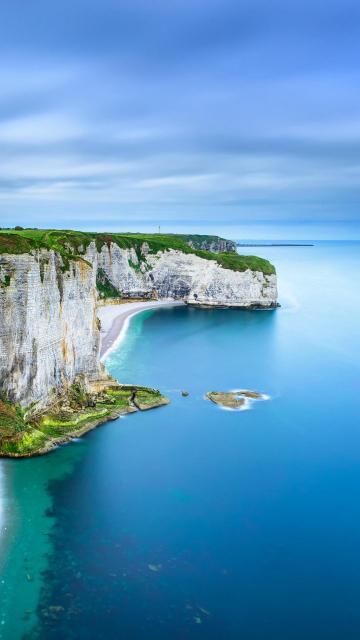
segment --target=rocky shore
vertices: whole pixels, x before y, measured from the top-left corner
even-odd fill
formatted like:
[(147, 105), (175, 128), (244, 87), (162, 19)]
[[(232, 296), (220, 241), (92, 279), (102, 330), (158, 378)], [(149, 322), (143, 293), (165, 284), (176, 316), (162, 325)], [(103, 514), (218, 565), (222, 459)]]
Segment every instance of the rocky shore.
[(264, 400), (268, 399), (268, 396), (259, 392), (247, 390), (235, 390), (224, 392), (215, 391), (207, 392), (206, 397), (208, 399), (217, 405), (227, 409), (238, 410), (244, 409), (248, 407), (249, 401), (254, 400)]
[(48, 453), (60, 445), (84, 434), (109, 420), (114, 420), (122, 415), (159, 407), (168, 404), (169, 400), (157, 390), (148, 387), (133, 385), (122, 385), (108, 377), (106, 380), (99, 380), (90, 385), (86, 385), (80, 380), (75, 383), (62, 395), (54, 396), (46, 411), (26, 410), (7, 402), (0, 401), (0, 456), (18, 458), (29, 457)]

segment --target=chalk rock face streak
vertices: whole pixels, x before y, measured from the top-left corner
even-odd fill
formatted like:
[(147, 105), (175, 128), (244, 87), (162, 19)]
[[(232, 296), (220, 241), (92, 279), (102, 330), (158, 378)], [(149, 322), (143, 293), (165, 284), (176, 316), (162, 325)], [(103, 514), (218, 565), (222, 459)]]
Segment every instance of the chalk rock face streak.
[(54, 251), (40, 250), (36, 254), (0, 255), (1, 274), (10, 277), (8, 286), (0, 286), (0, 392), (13, 401), (25, 404), (35, 401), (45, 401), (52, 388), (66, 387), (80, 374), (88, 376), (100, 376), (99, 351), (99, 332), (97, 328), (95, 274), (94, 269), (83, 261), (71, 261), (68, 269), (64, 269), (61, 259)]
[(0, 396), (27, 406), (33, 402), (46, 404), (53, 389), (65, 389), (80, 375), (89, 380), (99, 379), (103, 375), (99, 357), (100, 334), (96, 314), (98, 297), (97, 278), (107, 279), (119, 297), (134, 298), (140, 297), (158, 299), (172, 297), (193, 305), (215, 307), (223, 306), (247, 308), (257, 307), (270, 308), (277, 305), (277, 286), (276, 275), (266, 275), (258, 270), (235, 271), (223, 268), (216, 260), (210, 260), (174, 249), (162, 250), (152, 254), (146, 242), (140, 248), (122, 248), (112, 242), (97, 250), (95, 242), (91, 242), (82, 256), (65, 259), (53, 249), (39, 249), (15, 255), (4, 253), (0, 255)]
[(214, 260), (206, 260), (193, 254), (188, 254), (172, 249), (154, 254), (146, 253), (139, 259), (134, 250), (123, 250), (113, 244), (103, 249), (100, 256), (100, 262), (110, 281), (120, 292), (129, 297), (143, 296), (148, 297), (172, 297), (176, 299), (182, 299), (189, 304), (215, 307), (224, 306), (247, 308), (257, 307), (268, 308), (275, 307), (277, 303), (277, 279), (275, 274), (266, 275), (259, 271), (248, 270), (241, 272), (223, 268)]
[(234, 253), (237, 251), (235, 242), (221, 238), (217, 238), (216, 240), (204, 240), (200, 239), (197, 241), (193, 239), (189, 239), (187, 243), (191, 248), (198, 249), (208, 251), (215, 253), (229, 252)]
[(122, 297), (150, 297), (149, 292), (151, 291), (151, 287), (141, 271), (140, 266), (139, 259), (134, 249), (122, 249), (112, 242), (109, 246), (104, 245), (97, 257), (97, 265), (107, 276), (112, 285), (118, 290)]

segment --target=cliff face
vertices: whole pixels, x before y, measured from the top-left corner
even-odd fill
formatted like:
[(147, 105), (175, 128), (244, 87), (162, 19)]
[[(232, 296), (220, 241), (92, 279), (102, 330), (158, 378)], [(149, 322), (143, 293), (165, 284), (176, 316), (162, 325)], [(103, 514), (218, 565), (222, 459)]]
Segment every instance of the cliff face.
[(275, 274), (266, 275), (259, 271), (235, 271), (224, 268), (214, 260), (206, 260), (194, 254), (186, 254), (172, 249), (154, 254), (149, 253), (144, 242), (140, 258), (134, 250), (124, 250), (113, 244), (103, 247), (99, 255), (98, 263), (112, 285), (125, 297), (171, 298), (182, 299), (191, 305), (240, 307), (244, 308), (259, 307), (268, 308), (275, 307), (277, 303), (277, 280)]
[(187, 244), (194, 249), (205, 250), (214, 253), (225, 253), (223, 252), (236, 253), (237, 250), (235, 242), (218, 237), (212, 237), (210, 236), (203, 240), (203, 236), (193, 236), (188, 239)]
[(99, 247), (92, 240), (81, 257), (66, 258), (53, 249), (39, 249), (15, 255), (0, 253), (0, 395), (26, 406), (33, 402), (46, 403), (52, 390), (66, 388), (80, 375), (92, 380), (101, 377), (101, 367), (99, 359), (99, 333), (96, 315), (98, 294), (97, 285), (100, 281), (119, 297), (173, 298), (181, 299), (192, 305), (272, 308), (277, 304), (276, 275), (251, 270), (237, 271), (222, 267), (218, 261), (173, 249), (151, 252), (147, 243), (135, 248), (120, 248), (114, 241)]
[(99, 333), (97, 329), (95, 271), (83, 261), (72, 261), (68, 270), (64, 271), (61, 258), (53, 251), (40, 250), (33, 255), (0, 255), (0, 392), (14, 402), (20, 402), (26, 405), (34, 401), (45, 401), (52, 388), (72, 383), (77, 375), (98, 376), (100, 372), (99, 354)]

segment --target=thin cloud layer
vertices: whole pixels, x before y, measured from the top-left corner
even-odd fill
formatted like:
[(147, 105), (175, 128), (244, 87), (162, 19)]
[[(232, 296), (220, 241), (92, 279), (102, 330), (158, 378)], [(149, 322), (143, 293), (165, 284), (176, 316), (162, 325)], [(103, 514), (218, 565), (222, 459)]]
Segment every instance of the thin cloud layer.
[(72, 219), (85, 229), (105, 219), (112, 228), (164, 221), (170, 225), (195, 222), (199, 225), (258, 223), (262, 221), (357, 222), (359, 218), (360, 174), (360, 76), (358, 54), (360, 6), (355, 1), (303, 3), (228, 0), (154, 1), (79, 0), (55, 5), (41, 0), (30, 3), (4, 1), (0, 9), (0, 225), (14, 224), (67, 226)]

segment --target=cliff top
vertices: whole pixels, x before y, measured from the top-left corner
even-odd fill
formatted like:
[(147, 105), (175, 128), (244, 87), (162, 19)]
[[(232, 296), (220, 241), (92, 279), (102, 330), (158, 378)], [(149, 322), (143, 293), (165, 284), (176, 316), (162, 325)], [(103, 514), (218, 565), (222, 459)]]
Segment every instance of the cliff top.
[[(141, 252), (141, 247), (144, 242), (148, 243), (150, 253), (172, 249), (197, 255), (202, 258), (216, 261), (224, 268), (236, 271), (244, 271), (248, 269), (270, 275), (275, 273), (275, 268), (268, 260), (255, 256), (243, 256), (236, 253), (231, 250), (223, 253), (216, 253), (196, 248), (206, 243), (226, 243), (226, 240), (217, 236), (201, 235), (122, 233), (101, 233), (66, 230), (16, 229), (2, 229), (0, 233), (0, 254), (21, 254), (30, 252), (37, 249), (51, 249), (60, 253), (65, 261), (81, 257), (90, 243), (94, 240), (98, 250), (113, 242), (121, 248), (134, 248), (136, 252)], [(188, 246), (190, 241), (193, 246)]]

